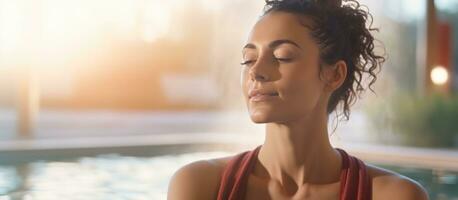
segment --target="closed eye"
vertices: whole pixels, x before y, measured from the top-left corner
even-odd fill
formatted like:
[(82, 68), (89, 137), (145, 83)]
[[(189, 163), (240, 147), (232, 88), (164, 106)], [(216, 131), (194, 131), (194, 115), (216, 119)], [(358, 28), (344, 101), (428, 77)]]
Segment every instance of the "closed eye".
[(247, 65), (251, 64), (255, 62), (255, 60), (247, 60), (249, 61), (245, 61), (239, 64), (243, 65)]
[[(290, 62), (294, 59), (290, 58), (274, 58), (277, 60), (281, 62)], [(253, 63), (257, 61), (255, 60), (250, 60), (240, 63), (242, 65), (248, 65)]]
[(274, 58), (277, 60), (281, 62), (289, 62), (293, 60), (290, 58)]

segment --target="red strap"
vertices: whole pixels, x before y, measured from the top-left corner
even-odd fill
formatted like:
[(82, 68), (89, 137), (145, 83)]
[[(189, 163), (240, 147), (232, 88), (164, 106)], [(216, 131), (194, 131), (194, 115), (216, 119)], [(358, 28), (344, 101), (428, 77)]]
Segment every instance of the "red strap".
[[(219, 189), (217, 200), (240, 200), (244, 198), (246, 191), (248, 179), (250, 174), (253, 170), (256, 163), (258, 153), (260, 149), (261, 145), (252, 150), (240, 153), (234, 156), (227, 164), (223, 172)], [(342, 168), (340, 178), (341, 183), (340, 188), (341, 190), (339, 200), (371, 200), (372, 192), (372, 188), (371, 181), (364, 162), (355, 157), (348, 155), (343, 149), (336, 148), (342, 156)]]
[(239, 200), (243, 198), (245, 194), (246, 190), (246, 185), (248, 181), (249, 175), (253, 169), (255, 165), (257, 157), (258, 152), (261, 146), (261, 145), (255, 148), (257, 149), (251, 151), (247, 151), (237, 154), (234, 158), (230, 160), (225, 169), (222, 176), (218, 194), (217, 200)]
[(372, 188), (370, 178), (367, 172), (366, 166), (362, 161), (355, 157), (348, 155), (343, 149), (335, 148), (340, 152), (342, 156), (342, 160), (341, 183), (341, 187), (340, 200), (370, 200), (372, 195)]

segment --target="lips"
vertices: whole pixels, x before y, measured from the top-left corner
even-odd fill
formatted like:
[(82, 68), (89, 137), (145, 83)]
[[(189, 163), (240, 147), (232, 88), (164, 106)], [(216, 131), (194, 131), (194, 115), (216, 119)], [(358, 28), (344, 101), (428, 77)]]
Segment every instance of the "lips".
[(271, 90), (251, 90), (249, 93), (249, 99), (253, 98), (254, 97), (258, 98), (261, 97), (277, 96), (280, 95), (276, 92)]

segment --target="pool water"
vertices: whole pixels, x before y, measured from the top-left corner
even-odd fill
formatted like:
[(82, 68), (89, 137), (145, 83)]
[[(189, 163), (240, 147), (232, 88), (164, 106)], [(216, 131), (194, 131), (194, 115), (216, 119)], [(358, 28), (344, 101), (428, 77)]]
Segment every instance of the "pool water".
[(229, 153), (219, 152), (207, 152), (203, 153), (194, 153), (153, 157), (147, 158), (116, 155), (102, 155), (94, 157), (85, 157), (73, 160), (65, 161), (50, 161), (34, 162), (17, 166), (0, 166), (0, 200), (14, 200), (18, 199), (31, 200), (136, 200), (161, 200), (166, 199), (167, 188), (169, 179), (178, 168), (186, 164), (196, 160), (218, 157), (229, 155)]
[[(188, 163), (198, 160), (227, 156), (233, 154), (228, 152), (201, 152), (151, 157), (135, 157), (112, 154), (59, 161), (42, 161), (12, 166), (0, 165), (0, 200), (14, 200), (18, 199), (31, 200), (120, 200), (134, 199), (139, 200), (162, 200), (166, 199), (168, 183), (174, 172), (180, 167)], [(420, 182), (429, 192), (431, 199), (450, 200), (458, 200), (458, 173), (441, 171), (378, 165), (395, 171)]]

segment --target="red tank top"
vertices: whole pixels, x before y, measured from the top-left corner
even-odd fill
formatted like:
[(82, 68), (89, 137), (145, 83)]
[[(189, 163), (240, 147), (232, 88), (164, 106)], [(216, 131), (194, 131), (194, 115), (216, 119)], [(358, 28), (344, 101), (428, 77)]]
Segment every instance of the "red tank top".
[[(260, 145), (253, 150), (240, 153), (234, 156), (228, 163), (223, 172), (217, 198), (217, 200), (243, 200), (245, 195), (249, 174), (253, 171), (261, 145)], [(336, 148), (342, 157), (342, 165), (340, 181), (340, 200), (371, 200), (372, 192), (372, 185), (368, 174), (364, 162), (355, 157), (349, 155), (343, 150), (339, 148)]]

